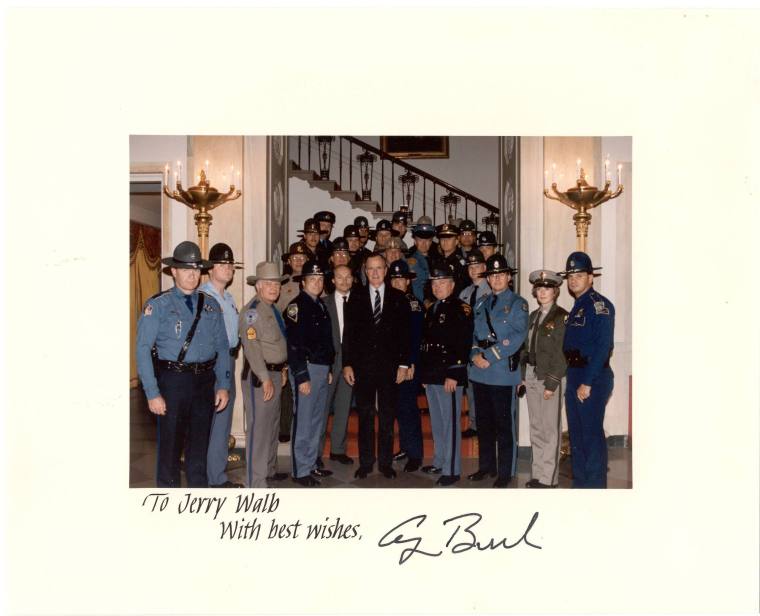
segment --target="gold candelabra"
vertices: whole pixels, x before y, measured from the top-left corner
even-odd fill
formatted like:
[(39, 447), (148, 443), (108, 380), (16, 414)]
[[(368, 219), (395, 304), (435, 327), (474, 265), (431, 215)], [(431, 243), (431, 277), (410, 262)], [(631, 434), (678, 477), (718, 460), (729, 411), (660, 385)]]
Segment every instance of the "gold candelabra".
[(568, 189), (564, 192), (558, 191), (556, 181), (551, 182), (552, 195), (546, 187), (543, 192), (547, 198), (558, 201), (576, 210), (573, 219), (576, 228), (577, 244), (577, 249), (586, 253), (586, 241), (592, 216), (588, 211), (609, 200), (617, 198), (623, 191), (623, 186), (621, 182), (621, 167), (618, 166), (618, 186), (614, 191), (610, 191), (611, 180), (607, 177), (603, 189), (599, 190), (596, 186), (591, 186), (587, 183), (584, 169), (580, 168), (579, 177), (576, 181), (576, 186)]
[(198, 231), (199, 242), (202, 256), (206, 258), (208, 254), (208, 244), (209, 228), (212, 223), (212, 216), (209, 212), (227, 202), (239, 198), (243, 192), (236, 188), (232, 176), (228, 191), (224, 194), (210, 185), (205, 170), (201, 169), (198, 184), (187, 189), (183, 189), (181, 182), (181, 166), (179, 166), (179, 173), (175, 172), (175, 180), (176, 190), (169, 191), (168, 185), (169, 165), (165, 169), (164, 193), (170, 198), (185, 204), (196, 212), (194, 218)]

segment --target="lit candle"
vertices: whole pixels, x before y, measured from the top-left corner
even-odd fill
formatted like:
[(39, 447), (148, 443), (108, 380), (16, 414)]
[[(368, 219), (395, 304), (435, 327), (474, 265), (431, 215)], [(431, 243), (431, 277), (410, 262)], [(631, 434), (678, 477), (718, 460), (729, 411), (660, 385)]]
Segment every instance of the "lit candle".
[(178, 185), (182, 183), (182, 165), (181, 161), (177, 161), (178, 168), (177, 175), (178, 181)]
[(234, 175), (234, 165), (231, 165), (230, 170), (230, 184), (231, 188), (234, 187), (234, 180), (235, 182)]
[(622, 183), (622, 164), (618, 164), (617, 167), (617, 173), (618, 185), (619, 187)]
[(581, 160), (579, 157), (576, 161), (576, 176), (579, 180), (581, 177)]
[(236, 181), (237, 183), (236, 185), (239, 189), (241, 185), (240, 180), (240, 173), (239, 169), (236, 173)]
[(605, 158), (604, 166), (604, 170), (605, 182), (609, 182), (610, 181), (609, 168), (610, 161), (608, 153), (606, 160)]
[(165, 166), (164, 175), (164, 184), (167, 188), (168, 187), (169, 183), (169, 165), (168, 162)]
[(206, 179), (209, 180), (209, 162), (207, 159), (205, 162), (205, 171)]

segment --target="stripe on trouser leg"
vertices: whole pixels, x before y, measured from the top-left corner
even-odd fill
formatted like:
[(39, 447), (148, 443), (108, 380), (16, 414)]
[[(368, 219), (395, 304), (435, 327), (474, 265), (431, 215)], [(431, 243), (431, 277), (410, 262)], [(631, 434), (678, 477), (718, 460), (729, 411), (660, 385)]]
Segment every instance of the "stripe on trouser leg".
[(451, 393), (452, 423), (451, 460), (451, 470), (450, 475), (455, 475), (456, 444), (456, 437), (458, 428), (457, 423), (457, 419), (456, 390), (456, 386), (453, 393)]
[(563, 396), (562, 385), (561, 381), (555, 394), (557, 397), (557, 444), (555, 449), (554, 470), (551, 479), (551, 485), (558, 483), (559, 469), (559, 460), (562, 437), (561, 430), (561, 412)]
[(248, 488), (252, 486), (253, 467), (253, 434), (255, 423), (255, 391), (253, 379), (249, 379), (250, 398), (249, 407), (251, 412), (250, 415), (250, 425), (248, 426), (247, 437), (248, 450), (246, 453), (247, 458), (246, 460), (248, 484)]
[(516, 392), (516, 387), (510, 385), (511, 393), (510, 415), (512, 435), (512, 449), (511, 472), (511, 476), (516, 476), (517, 456), (518, 445), (517, 440), (517, 418), (516, 407), (517, 403)]
[(298, 403), (299, 395), (298, 388), (295, 384), (295, 380), (292, 380), (291, 385), (293, 393), (293, 406), (292, 423), (291, 446), (291, 451), (292, 471), (293, 477), (298, 477), (297, 473), (296, 452), (295, 454), (296, 446), (296, 437), (298, 425)]

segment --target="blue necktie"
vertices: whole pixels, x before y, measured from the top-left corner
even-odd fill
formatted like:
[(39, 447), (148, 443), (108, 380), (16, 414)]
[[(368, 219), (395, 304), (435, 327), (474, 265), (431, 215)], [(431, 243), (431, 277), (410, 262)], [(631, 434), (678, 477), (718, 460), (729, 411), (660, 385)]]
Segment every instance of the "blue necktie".
[(379, 290), (375, 290), (375, 295), (373, 311), (373, 320), (376, 327), (379, 323), (381, 318), (381, 299), (379, 294)]
[(284, 337), (286, 334), (286, 328), (279, 311), (277, 308), (273, 307), (273, 311), (278, 325)]
[(189, 293), (188, 295), (185, 295), (185, 302), (191, 313), (193, 313), (193, 306), (192, 297)]

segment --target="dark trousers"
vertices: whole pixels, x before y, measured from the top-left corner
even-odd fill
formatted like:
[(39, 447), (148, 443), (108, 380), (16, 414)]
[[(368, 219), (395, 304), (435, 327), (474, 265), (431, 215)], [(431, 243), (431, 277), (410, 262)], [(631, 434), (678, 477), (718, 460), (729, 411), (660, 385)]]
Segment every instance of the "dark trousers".
[[(293, 416), (293, 392), (290, 383), (286, 383), (286, 385), (282, 388), (280, 402), (280, 423), (279, 434), (290, 436)], [(275, 382), (275, 387), (279, 386), (279, 384)]]
[(415, 376), (411, 381), (403, 381), (398, 387), (398, 418), (400, 449), (406, 453), (409, 459), (417, 459), (421, 461), (423, 457), (423, 445), (420, 410), (417, 405), (417, 399), (420, 387), (419, 379)]
[[(392, 372), (377, 373), (371, 372), (356, 374), (354, 390), (359, 418), (359, 432), (358, 436), (359, 454), (359, 462), (361, 467), (371, 469), (377, 459), (379, 467), (392, 467), (393, 434), (398, 396), (398, 386), (395, 381), (396, 373), (395, 367)], [(376, 395), (378, 406), (377, 411), (378, 415), (377, 458), (375, 452), (375, 403)]]
[(159, 372), (157, 379), (160, 392), (166, 402), (166, 414), (158, 416), (157, 431), (157, 487), (180, 487), (180, 459), (183, 449), (185, 454), (185, 470), (188, 487), (208, 487), (206, 461), (212, 417), (214, 410), (214, 393), (215, 374), (212, 369), (201, 374), (181, 373), (164, 370)]
[(606, 368), (591, 388), (591, 396), (581, 403), (577, 397), (577, 388), (581, 383), (575, 368), (569, 368), (567, 375), (567, 388), (565, 394), (566, 409), (571, 449), (571, 458), (573, 474), (573, 488), (606, 488), (608, 456), (607, 447), (603, 424), (606, 405), (613, 388), (613, 374), (610, 368)]
[(512, 405), (513, 397), (513, 386), (488, 385), (476, 382), (471, 382), (475, 399), (477, 412), (479, 451), (479, 470), (489, 472), (497, 472), (499, 479), (507, 479), (513, 476), (515, 461), (515, 425)]

